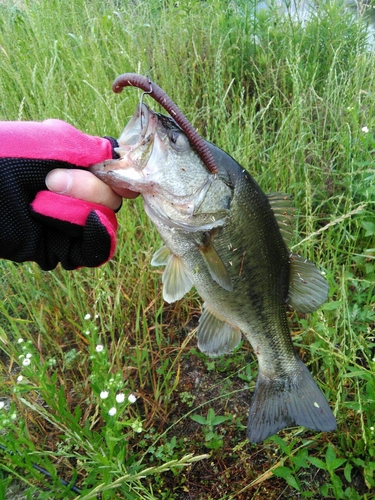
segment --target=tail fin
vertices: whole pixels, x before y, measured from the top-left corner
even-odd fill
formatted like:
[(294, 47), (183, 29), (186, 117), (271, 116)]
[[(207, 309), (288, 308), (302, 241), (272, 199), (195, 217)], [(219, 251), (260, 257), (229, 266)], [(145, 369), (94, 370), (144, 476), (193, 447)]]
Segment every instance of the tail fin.
[(291, 376), (285, 379), (280, 378), (271, 379), (259, 373), (249, 414), (247, 432), (248, 439), (254, 443), (258, 443), (282, 429), (295, 425), (302, 426), (318, 431), (334, 431), (337, 427), (335, 419), (328, 403), (323, 394), (314, 381), (309, 371), (302, 361), (298, 359), (299, 363), (297, 371)]

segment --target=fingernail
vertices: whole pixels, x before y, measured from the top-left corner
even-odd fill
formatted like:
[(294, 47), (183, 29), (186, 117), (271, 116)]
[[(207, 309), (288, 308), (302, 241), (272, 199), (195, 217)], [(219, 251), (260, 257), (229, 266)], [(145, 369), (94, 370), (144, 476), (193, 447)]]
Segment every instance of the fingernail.
[(72, 180), (71, 174), (68, 169), (56, 169), (49, 172), (46, 177), (45, 181), (46, 185), (49, 190), (59, 194), (65, 194), (69, 190), (71, 186)]

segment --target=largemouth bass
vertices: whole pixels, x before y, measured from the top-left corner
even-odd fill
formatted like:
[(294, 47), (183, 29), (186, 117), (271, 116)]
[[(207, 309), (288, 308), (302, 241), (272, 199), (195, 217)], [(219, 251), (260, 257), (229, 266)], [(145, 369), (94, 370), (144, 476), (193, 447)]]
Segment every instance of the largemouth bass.
[(165, 245), (156, 252), (152, 260), (152, 265), (165, 265), (163, 277), (163, 297), (169, 303), (180, 299), (194, 286), (204, 301), (202, 314), (197, 330), (198, 348), (209, 356), (217, 356), (231, 352), (239, 343), (243, 333), (250, 342), (258, 359), (259, 371), (248, 419), (247, 435), (251, 442), (258, 443), (286, 427), (297, 425), (320, 431), (336, 430), (336, 422), (328, 403), (306, 367), (294, 350), (286, 313), (286, 303), (301, 312), (314, 311), (327, 299), (329, 285), (313, 263), (289, 252), (287, 245), (292, 236), (290, 198), (286, 195), (278, 194), (266, 195), (247, 171), (230, 156), (213, 144), (207, 143), (218, 168), (217, 175), (209, 172), (185, 135), (172, 118), (153, 112), (144, 103), (137, 110), (120, 137), (119, 159), (107, 161), (92, 167), (92, 171), (105, 182), (115, 188), (125, 188), (140, 192), (143, 198), (146, 212), (158, 231)]

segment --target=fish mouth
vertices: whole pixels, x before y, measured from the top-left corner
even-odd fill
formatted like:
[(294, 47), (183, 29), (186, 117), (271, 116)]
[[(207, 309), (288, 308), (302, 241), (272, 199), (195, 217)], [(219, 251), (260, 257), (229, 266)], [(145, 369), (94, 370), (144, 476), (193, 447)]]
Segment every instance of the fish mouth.
[(137, 108), (131, 119), (125, 127), (118, 141), (120, 149), (125, 149), (129, 151), (139, 146), (145, 139), (147, 135), (147, 132), (152, 133), (148, 130), (150, 123), (150, 117), (152, 113), (146, 104), (140, 104)]
[(127, 160), (122, 163), (122, 169), (128, 165), (135, 169), (142, 170), (146, 167), (149, 161), (153, 148), (158, 119), (156, 114), (151, 111), (145, 104), (140, 104), (137, 108), (133, 116), (125, 127), (118, 141), (119, 147), (114, 149), (121, 158)]
[[(179, 228), (181, 225), (190, 227), (190, 223), (185, 223), (203, 201), (215, 177), (209, 174), (204, 169), (204, 174), (200, 180), (191, 181), (185, 184), (186, 176), (186, 169), (177, 167), (173, 171), (168, 163), (168, 157), (172, 149), (170, 145), (170, 131), (179, 129), (173, 118), (154, 112), (144, 104), (140, 104), (118, 139), (119, 148), (114, 148), (120, 159), (107, 160), (89, 168), (95, 175), (115, 190), (125, 189), (140, 193), (144, 199), (146, 211), (153, 215), (153, 219), (158, 219), (169, 225), (174, 224), (171, 220), (171, 212), (176, 219), (182, 218), (183, 222), (175, 222)], [(174, 176), (175, 172), (182, 178), (180, 183)], [(210, 227), (217, 222), (209, 223)]]
[(125, 127), (118, 141), (118, 147), (114, 148), (119, 157), (118, 159), (107, 160), (90, 167), (90, 171), (106, 183), (114, 188), (124, 189), (129, 189), (133, 191), (142, 192), (145, 179), (154, 172), (149, 161), (153, 153), (158, 121), (157, 115), (144, 104), (140, 104), (137, 108), (132, 117)]

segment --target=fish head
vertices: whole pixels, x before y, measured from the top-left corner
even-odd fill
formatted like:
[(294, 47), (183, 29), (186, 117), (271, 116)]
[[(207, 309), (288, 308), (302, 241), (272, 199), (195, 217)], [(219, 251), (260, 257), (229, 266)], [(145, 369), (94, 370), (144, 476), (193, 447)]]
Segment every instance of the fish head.
[(141, 193), (145, 203), (146, 212), (153, 219), (152, 215), (171, 225), (195, 226), (202, 223), (202, 217), (195, 217), (204, 203), (207, 193), (217, 177), (209, 171), (189, 141), (185, 134), (172, 118), (153, 111), (146, 105), (142, 104), (137, 109), (135, 113), (126, 126), (118, 141), (120, 147), (115, 149), (121, 158), (106, 161), (91, 167), (91, 171), (106, 183), (116, 189), (128, 189)]

